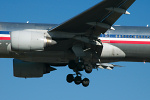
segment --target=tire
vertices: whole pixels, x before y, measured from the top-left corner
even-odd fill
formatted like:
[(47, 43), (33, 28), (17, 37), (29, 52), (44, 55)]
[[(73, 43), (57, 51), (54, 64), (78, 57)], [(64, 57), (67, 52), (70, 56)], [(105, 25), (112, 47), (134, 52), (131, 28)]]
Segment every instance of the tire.
[(83, 62), (79, 62), (77, 65), (77, 70), (79, 71), (83, 71), (84, 69), (84, 63)]
[(93, 68), (91, 67), (93, 66), (85, 66), (85, 72), (87, 73), (91, 73)]
[(77, 65), (75, 61), (74, 60), (70, 60), (72, 61), (69, 61), (68, 67), (71, 69), (75, 69)]
[(74, 80), (74, 78), (72, 74), (68, 74), (66, 78), (66, 80), (68, 83), (72, 83)]
[(84, 78), (82, 81), (82, 85), (85, 87), (89, 86), (89, 84), (90, 82), (88, 78)]
[(74, 80), (74, 82), (77, 86), (78, 85), (82, 82), (81, 76), (76, 76)]

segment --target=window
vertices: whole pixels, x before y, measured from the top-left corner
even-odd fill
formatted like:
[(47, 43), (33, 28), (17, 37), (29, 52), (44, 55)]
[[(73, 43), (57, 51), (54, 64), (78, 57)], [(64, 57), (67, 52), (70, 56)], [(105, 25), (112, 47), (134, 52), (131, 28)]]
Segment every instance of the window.
[(140, 38), (140, 36), (137, 37)]
[(131, 37), (134, 38), (133, 34)]
[(135, 36), (134, 36), (135, 38), (137, 37)]
[(143, 38), (143, 36), (140, 37)]

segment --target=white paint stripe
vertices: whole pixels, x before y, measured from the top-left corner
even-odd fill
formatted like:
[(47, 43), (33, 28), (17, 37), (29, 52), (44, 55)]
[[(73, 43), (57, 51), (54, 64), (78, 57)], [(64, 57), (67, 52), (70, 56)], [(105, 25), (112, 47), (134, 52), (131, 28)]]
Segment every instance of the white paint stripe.
[(105, 40), (109, 40), (107, 41), (111, 40), (115, 40), (128, 41), (150, 41), (150, 39), (146, 39), (138, 38), (100, 38), (98, 39)]
[(0, 37), (10, 37), (9, 33), (8, 35), (6, 34), (5, 34), (0, 34)]

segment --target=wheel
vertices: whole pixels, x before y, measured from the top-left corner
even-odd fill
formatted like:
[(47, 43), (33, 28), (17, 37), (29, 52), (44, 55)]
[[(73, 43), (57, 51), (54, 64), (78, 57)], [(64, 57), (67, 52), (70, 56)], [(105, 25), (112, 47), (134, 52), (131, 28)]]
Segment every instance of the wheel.
[(84, 69), (84, 63), (83, 62), (79, 62), (77, 65), (77, 70), (79, 71), (83, 71)]
[(66, 78), (66, 80), (69, 84), (70, 83), (74, 81), (74, 78), (72, 74), (68, 74)]
[(81, 82), (82, 81), (81, 76), (76, 76), (74, 80), (74, 83), (77, 85), (79, 85)]
[(71, 69), (77, 68), (76, 67), (77, 65), (75, 61), (74, 60), (70, 60), (72, 61), (69, 61), (68, 67)]
[(90, 82), (88, 78), (84, 78), (82, 81), (82, 85), (85, 87), (89, 86), (89, 82)]
[(87, 73), (91, 73), (93, 68), (91, 67), (93, 66), (85, 66), (85, 72)]

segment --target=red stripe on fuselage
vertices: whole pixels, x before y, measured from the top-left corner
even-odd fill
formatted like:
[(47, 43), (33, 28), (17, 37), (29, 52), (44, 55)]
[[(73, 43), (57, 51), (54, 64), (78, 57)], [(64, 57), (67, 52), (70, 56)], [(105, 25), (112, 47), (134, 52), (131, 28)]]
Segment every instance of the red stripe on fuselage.
[(0, 37), (0, 40), (10, 40), (10, 37)]
[[(102, 40), (103, 43), (114, 43), (120, 44), (118, 43), (123, 44), (150, 44), (150, 41), (129, 41), (117, 40)], [(108, 42), (108, 41), (109, 41), (110, 42)]]

